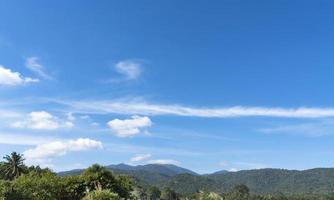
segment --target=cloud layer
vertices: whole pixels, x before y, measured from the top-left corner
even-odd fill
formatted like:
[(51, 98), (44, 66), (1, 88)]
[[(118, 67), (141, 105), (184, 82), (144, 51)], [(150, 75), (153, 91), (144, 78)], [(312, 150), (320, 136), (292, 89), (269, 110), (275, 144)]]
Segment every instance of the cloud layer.
[(109, 114), (111, 113), (116, 114), (145, 115), (170, 115), (190, 117), (222, 118), (243, 117), (270, 117), (293, 118), (313, 118), (334, 117), (334, 108), (323, 108), (305, 107), (291, 108), (269, 107), (251, 107), (241, 106), (210, 108), (201, 108), (177, 105), (159, 104), (154, 104), (145, 102), (112, 100), (110, 101), (57, 101), (57, 102), (65, 105), (77, 112), (82, 113)]

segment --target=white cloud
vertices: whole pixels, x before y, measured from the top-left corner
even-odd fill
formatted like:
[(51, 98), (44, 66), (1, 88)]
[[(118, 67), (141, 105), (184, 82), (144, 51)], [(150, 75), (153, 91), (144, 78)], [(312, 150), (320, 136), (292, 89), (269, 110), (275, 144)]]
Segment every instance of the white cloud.
[(271, 117), (294, 118), (315, 118), (334, 117), (334, 108), (301, 107), (293, 108), (267, 107), (249, 107), (241, 106), (209, 108), (201, 108), (177, 105), (159, 104), (154, 104), (141, 101), (113, 100), (108, 101), (56, 101), (59, 103), (63, 104), (80, 113), (103, 114), (115, 113), (118, 114), (143, 115), (172, 115), (190, 117), (222, 118), (243, 117)]
[(24, 128), (38, 130), (55, 130), (61, 128), (69, 128), (73, 127), (73, 123), (71, 121), (67, 121), (63, 122), (61, 121), (56, 117), (49, 113), (45, 111), (35, 111), (37, 112), (32, 112), (27, 115), (26, 119), (12, 123), (12, 127), (17, 128)]
[(151, 157), (151, 154), (139, 154), (141, 155), (137, 155), (133, 157), (130, 159), (130, 163), (132, 163), (142, 161), (147, 159)]
[(232, 172), (236, 172), (239, 171), (239, 170), (235, 168), (231, 168), (226, 171)]
[(125, 61), (121, 61), (117, 63), (116, 62), (115, 68), (117, 72), (125, 76), (126, 79), (129, 80), (135, 79), (139, 77), (141, 73), (141, 65), (140, 63), (129, 60), (123, 60)]
[(39, 82), (39, 80), (28, 77), (24, 77), (18, 72), (14, 72), (10, 69), (6, 68), (5, 67), (0, 65), (0, 85), (4, 85), (13, 86), (20, 85), (28, 83)]
[(99, 149), (103, 148), (102, 142), (86, 138), (80, 138), (75, 140), (61, 141), (55, 141), (43, 144), (37, 145), (35, 148), (26, 150), (26, 151), (22, 152), (29, 163), (35, 163), (39, 164), (40, 163), (44, 164), (50, 162), (53, 158), (65, 155), (69, 152), (82, 151), (88, 150), (91, 149)]
[(180, 162), (175, 160), (165, 159), (158, 159), (156, 160), (150, 160), (146, 163), (151, 164), (167, 164), (180, 165)]
[(233, 172), (241, 170), (254, 169), (258, 169), (267, 168), (268, 166), (264, 164), (252, 162), (240, 162), (242, 161), (233, 162), (221, 161), (219, 164), (220, 166), (229, 171)]
[(45, 79), (52, 79), (52, 77), (48, 74), (45, 72), (44, 66), (39, 63), (38, 64), (38, 60), (39, 58), (37, 57), (28, 57), (26, 60), (25, 65), (27, 68), (34, 72), (39, 76)]
[(146, 127), (150, 127), (152, 124), (152, 123), (149, 117), (133, 116), (129, 119), (122, 120), (118, 119), (115, 119), (108, 122), (108, 125), (114, 134), (120, 137), (127, 137), (136, 135), (140, 133), (141, 133), (142, 129)]

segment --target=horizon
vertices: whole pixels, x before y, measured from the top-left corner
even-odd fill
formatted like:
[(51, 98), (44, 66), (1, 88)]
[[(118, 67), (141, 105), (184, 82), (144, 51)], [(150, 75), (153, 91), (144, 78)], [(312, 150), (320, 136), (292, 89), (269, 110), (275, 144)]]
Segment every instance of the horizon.
[(92, 164), (129, 163), (134, 165), (157, 164), (173, 164), (203, 174), (224, 170), (233, 171), (261, 168), (275, 168), (297, 170), (334, 167), (334, 151), (332, 142), (334, 138), (333, 47), (334, 26), (332, 22), (334, 2), (322, 1), (270, 1), (258, 0), (250, 2), (213, 1), (175, 1), (159, 2), (144, 0), (139, 2), (102, 0), (97, 2), (66, 1), (62, 0), (55, 2), (0, 0), (0, 152), (2, 156), (14, 151), (24, 154), (27, 164), (50, 168), (58, 172), (78, 168), (86, 168)]
[[(300, 172), (304, 171), (320, 169), (334, 169), (333, 167), (319, 167), (303, 169), (295, 169), (277, 168), (259, 168), (236, 170), (238, 171), (221, 170), (204, 173), (199, 173), (191, 169), (180, 166), (173, 164), (139, 164), (137, 165), (124, 163), (120, 163), (116, 164), (117, 163), (113, 164), (103, 165), (106, 167), (122, 165), (130, 166), (133, 167), (151, 165), (160, 165), (162, 166), (167, 165), (181, 168), (192, 171), (193, 172), (200, 176), (205, 175), (217, 173), (224, 171), (225, 172), (230, 173), (243, 171), (258, 170), (265, 170), (269, 169), (276, 170), (298, 171)], [(60, 173), (73, 171), (78, 170), (84, 170), (88, 168), (77, 168), (75, 169), (71, 169), (63, 171), (55, 171), (56, 173)], [(97, 164), (99, 163), (94, 163)]]

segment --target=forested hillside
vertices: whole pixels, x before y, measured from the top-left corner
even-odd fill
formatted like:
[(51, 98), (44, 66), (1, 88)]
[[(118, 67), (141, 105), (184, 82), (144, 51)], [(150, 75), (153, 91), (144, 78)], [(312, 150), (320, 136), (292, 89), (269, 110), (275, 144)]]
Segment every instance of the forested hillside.
[[(312, 194), (328, 194), (334, 191), (334, 168), (320, 168), (301, 171), (280, 169), (268, 169), (246, 170), (235, 172), (220, 171), (215, 173), (203, 175), (199, 175), (189, 170), (179, 167), (171, 165), (161, 165), (155, 164), (135, 166), (131, 166), (124, 164), (107, 166), (116, 174), (126, 174), (136, 179), (141, 186), (153, 185), (162, 188), (170, 188), (181, 194), (192, 194), (200, 190), (205, 190), (220, 193), (224, 193), (230, 191), (234, 186), (242, 184), (247, 185), (252, 192), (258, 194), (273, 194), (277, 193), (290, 194), (303, 194), (307, 193)], [(61, 172), (60, 175), (71, 174), (71, 172)], [(74, 170), (72, 173), (76, 174), (80, 173), (80, 170)]]

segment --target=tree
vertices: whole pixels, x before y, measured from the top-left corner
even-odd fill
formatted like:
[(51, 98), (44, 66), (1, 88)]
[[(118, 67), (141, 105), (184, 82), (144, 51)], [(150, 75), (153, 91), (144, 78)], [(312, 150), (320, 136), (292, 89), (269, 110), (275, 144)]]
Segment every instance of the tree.
[(15, 152), (12, 152), (11, 155), (7, 155), (4, 157), (2, 158), (5, 160), (2, 165), (1, 173), (3, 174), (4, 178), (8, 180), (12, 180), (18, 177), (25, 171), (26, 167), (24, 164), (24, 160), (23, 155)]
[(238, 185), (234, 187), (233, 191), (237, 194), (238, 194), (239, 197), (244, 198), (248, 198), (249, 196), (249, 191), (250, 193), (249, 189), (246, 185), (242, 184), (240, 185)]
[(150, 188), (149, 191), (149, 199), (152, 200), (156, 200), (160, 199), (161, 193), (161, 191), (156, 187), (154, 186)]
[(249, 189), (246, 185), (242, 184), (240, 185), (238, 185), (234, 187), (232, 191), (225, 195), (226, 198), (224, 199), (233, 200), (245, 200), (249, 199), (250, 193)]
[(94, 164), (83, 172), (82, 175), (81, 175), (87, 187), (88, 191), (98, 190), (107, 189), (112, 189), (116, 182), (116, 179), (112, 172), (105, 167), (97, 164)]
[(62, 192), (62, 200), (80, 200), (85, 196), (86, 192), (86, 187), (85, 182), (81, 176), (67, 176), (61, 178)]
[(30, 173), (33, 172), (37, 174), (41, 174), (49, 172), (52, 173), (52, 170), (48, 168), (42, 168), (38, 165), (36, 166), (29, 166), (26, 171), (28, 172), (26, 173)]
[(119, 196), (123, 198), (128, 199), (131, 197), (131, 193), (133, 190), (133, 183), (131, 179), (128, 176), (120, 175), (116, 177), (116, 183), (113, 187), (113, 191), (119, 195)]
[(179, 195), (173, 190), (169, 189), (171, 188), (167, 188), (162, 191), (161, 199), (166, 200), (177, 200), (179, 199)]
[(132, 191), (132, 195), (137, 199), (142, 200), (148, 200), (148, 195), (146, 189), (139, 185), (136, 185), (134, 188), (133, 193)]
[(131, 193), (133, 189), (133, 185), (132, 180), (125, 176), (117, 176), (119, 177), (114, 176), (112, 172), (110, 170), (103, 166), (96, 164), (94, 164), (83, 172), (81, 176), (83, 179), (86, 185), (88, 191), (106, 190), (110, 190), (112, 192), (116, 193), (122, 198), (128, 199), (131, 197)]

